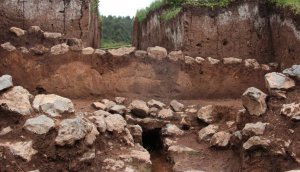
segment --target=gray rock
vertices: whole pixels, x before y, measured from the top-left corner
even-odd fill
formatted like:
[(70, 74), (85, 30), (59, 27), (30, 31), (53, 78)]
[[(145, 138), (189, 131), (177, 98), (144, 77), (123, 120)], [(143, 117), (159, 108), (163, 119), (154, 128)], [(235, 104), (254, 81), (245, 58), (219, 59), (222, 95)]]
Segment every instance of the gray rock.
[(213, 146), (221, 147), (225, 147), (228, 146), (231, 136), (231, 134), (227, 132), (223, 131), (222, 131), (215, 133), (212, 137), (210, 143)]
[(52, 47), (51, 48), (50, 53), (53, 55), (58, 55), (67, 53), (69, 50), (69, 46), (65, 43), (61, 44), (59, 44)]
[(44, 38), (49, 39), (55, 39), (63, 37), (62, 36), (62, 34), (61, 33), (49, 32), (44, 32), (43, 34)]
[(159, 111), (157, 115), (157, 117), (161, 118), (162, 119), (168, 119), (173, 117), (173, 115), (174, 115), (172, 110), (170, 109), (163, 109)]
[(131, 54), (132, 53), (135, 51), (135, 47), (123, 47), (116, 49), (112, 49), (108, 50), (109, 53), (114, 56), (119, 57)]
[(0, 77), (0, 91), (4, 90), (13, 86), (12, 77), (9, 75), (4, 75)]
[(262, 70), (266, 71), (270, 71), (271, 69), (269, 65), (265, 64), (261, 64), (261, 66)]
[(107, 128), (105, 120), (105, 117), (107, 116), (103, 115), (96, 115), (92, 116), (89, 116), (88, 119), (94, 123), (99, 131), (103, 133), (105, 132)]
[(184, 60), (184, 56), (181, 50), (179, 51), (171, 51), (168, 55), (169, 60), (173, 61)]
[(176, 126), (177, 125), (171, 124), (167, 124), (166, 127), (163, 128), (162, 133), (164, 136), (180, 136), (184, 134), (184, 131), (183, 131)]
[(112, 114), (106, 111), (102, 110), (98, 110), (94, 112), (93, 115), (98, 116), (102, 116), (106, 117), (110, 115), (112, 115)]
[(149, 108), (145, 102), (141, 100), (134, 100), (129, 106), (130, 111), (131, 109), (131, 113), (138, 117), (143, 117), (141, 118), (147, 117), (149, 112)]
[(154, 47), (148, 47), (147, 50), (148, 56), (153, 59), (160, 60), (161, 60), (167, 57), (167, 50), (164, 48), (162, 47), (156, 46)]
[(96, 156), (95, 149), (92, 149), (88, 151), (83, 154), (79, 159), (79, 161), (89, 161), (95, 159)]
[(102, 56), (106, 54), (106, 51), (101, 49), (95, 49), (95, 52), (94, 53), (99, 55)]
[(214, 111), (215, 107), (212, 105), (206, 105), (208, 106), (201, 107), (199, 111), (198, 110), (197, 115), (198, 119), (204, 122), (209, 124), (213, 122), (214, 122), (215, 118), (214, 120)]
[(265, 113), (267, 109), (266, 100), (267, 95), (265, 93), (258, 89), (254, 87), (250, 87), (243, 93), (242, 98), (243, 105), (246, 109), (251, 115), (259, 116)]
[(14, 87), (2, 95), (0, 101), (0, 108), (1, 108), (8, 111), (22, 115), (30, 115), (33, 111), (32, 107), (31, 106), (30, 99), (33, 97), (27, 90), (20, 86), (16, 86)]
[(119, 104), (125, 104), (123, 103), (127, 100), (126, 99), (125, 97), (115, 97), (115, 102)]
[(268, 139), (261, 136), (254, 136), (250, 138), (243, 144), (243, 148), (246, 150), (250, 150), (250, 149), (259, 147), (261, 148), (268, 149), (271, 143), (272, 142)]
[(95, 52), (94, 48), (90, 47), (86, 47), (88, 48), (83, 48), (82, 50), (82, 54), (86, 55), (90, 55), (94, 53)]
[(122, 133), (124, 131), (125, 127), (127, 124), (127, 123), (123, 117), (121, 115), (117, 114), (112, 114), (114, 115), (107, 116), (105, 119), (105, 121), (107, 128), (108, 131), (113, 132)]
[(259, 69), (260, 68), (260, 64), (258, 63), (256, 59), (245, 59), (244, 63), (245, 67), (256, 69)]
[(25, 35), (26, 31), (22, 29), (15, 27), (11, 27), (10, 30), (10, 32), (14, 33), (17, 37), (21, 37), (21, 36)]
[(298, 104), (294, 102), (295, 103), (287, 104), (283, 104), (283, 105), (280, 112), (281, 114), (286, 116), (292, 119), (293, 120), (300, 120), (300, 103), (298, 103)]
[(24, 128), (34, 133), (39, 134), (44, 134), (48, 133), (49, 130), (55, 126), (54, 120), (44, 115), (40, 115), (40, 116), (33, 118), (27, 119), (24, 125)]
[(74, 106), (71, 100), (54, 94), (44, 95), (45, 94), (41, 94), (36, 96), (35, 97), (33, 103), (33, 107), (36, 111), (45, 113), (46, 114), (53, 117), (57, 117), (62, 115), (63, 114), (67, 114), (74, 113), (75, 111)]
[(171, 108), (176, 112), (180, 112), (183, 111), (184, 107), (184, 105), (176, 100), (172, 100), (170, 103)]
[(107, 108), (105, 104), (100, 102), (93, 102), (92, 105), (95, 109), (100, 110), (106, 110)]
[(1, 43), (1, 47), (5, 50), (11, 52), (11, 51), (15, 51), (16, 49), (17, 48), (10, 43), (11, 42), (7, 42), (2, 44)]
[(29, 52), (29, 50), (25, 47), (19, 47), (19, 50), (24, 54), (28, 54)]
[(61, 146), (68, 145), (72, 145), (76, 142), (75, 141), (83, 139), (88, 133), (92, 131), (92, 126), (87, 123), (83, 118), (77, 117), (78, 118), (68, 119), (62, 120), (59, 125), (58, 135), (57, 136), (55, 140), (56, 144)]
[(266, 123), (258, 122), (256, 123), (247, 123), (243, 129), (242, 131), (243, 135), (248, 136), (259, 135), (263, 135), (266, 127), (269, 123)]
[(298, 80), (300, 80), (300, 65), (294, 65), (290, 68), (286, 68), (288, 69), (283, 70), (283, 74), (290, 75), (288, 76), (294, 77)]
[(106, 99), (102, 99), (101, 102), (104, 103), (105, 107), (106, 105), (106, 110), (110, 110), (110, 108), (112, 108), (115, 104), (116, 106), (116, 103), (110, 100)]
[(184, 59), (185, 63), (185, 64), (189, 64), (190, 65), (195, 63), (196, 61), (193, 57), (187, 56), (186, 55)]
[(242, 59), (231, 57), (227, 58), (223, 58), (223, 64), (238, 64), (242, 63)]
[(153, 107), (160, 109), (164, 108), (166, 105), (162, 102), (152, 99), (151, 100), (147, 102), (147, 104), (150, 108)]
[(140, 50), (136, 50), (135, 52), (135, 56), (139, 58), (143, 58), (141, 59), (147, 58), (147, 54), (148, 55), (146, 51)]
[(50, 51), (49, 48), (44, 47), (46, 46), (40, 45), (35, 45), (34, 47), (30, 48), (30, 52), (31, 51), (36, 55), (43, 55), (49, 52)]
[(142, 133), (143, 131), (141, 126), (139, 125), (128, 125), (127, 127), (132, 135), (135, 142), (138, 143), (142, 143)]
[(213, 57), (207, 57), (207, 61), (212, 65), (218, 64), (220, 61), (220, 60), (212, 58)]
[(281, 73), (273, 72), (265, 75), (265, 80), (266, 86), (270, 93), (270, 94), (274, 96), (286, 98), (285, 93), (285, 91), (294, 87), (295, 87), (295, 81), (283, 74)]
[(205, 59), (201, 57), (196, 57), (195, 59), (196, 63), (201, 64), (205, 62)]
[(38, 151), (32, 148), (33, 142), (31, 141), (23, 141), (25, 142), (20, 142), (12, 143), (8, 142), (4, 143), (0, 143), (0, 146), (9, 148), (10, 152), (15, 156), (18, 156), (25, 160), (27, 160), (27, 162), (31, 161), (33, 155), (35, 155)]
[(109, 111), (110, 113), (115, 114), (116, 113), (117, 114), (124, 115), (127, 111), (127, 110), (126, 106), (122, 105), (115, 105), (111, 107)]
[(219, 128), (217, 125), (210, 124), (209, 126), (208, 124), (208, 126), (201, 129), (198, 133), (198, 140), (201, 141), (210, 141), (212, 136), (216, 133)]
[(9, 133), (13, 130), (10, 126), (3, 128), (0, 132), (0, 136), (3, 136)]
[(81, 51), (84, 47), (83, 48), (83, 43), (81, 39), (73, 38), (71, 38), (67, 40), (67, 45), (68, 45), (70, 50), (75, 51)]

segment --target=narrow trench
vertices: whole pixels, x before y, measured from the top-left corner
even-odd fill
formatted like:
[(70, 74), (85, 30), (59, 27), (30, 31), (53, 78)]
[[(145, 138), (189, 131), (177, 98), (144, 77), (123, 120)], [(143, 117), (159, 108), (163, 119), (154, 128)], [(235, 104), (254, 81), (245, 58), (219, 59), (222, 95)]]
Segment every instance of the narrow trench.
[(161, 133), (161, 128), (151, 129), (151, 130), (143, 128), (143, 130), (142, 139), (144, 148), (146, 148), (149, 152), (151, 157), (152, 167), (152, 172), (172, 172), (172, 165), (167, 160), (166, 154), (164, 152), (164, 148)]

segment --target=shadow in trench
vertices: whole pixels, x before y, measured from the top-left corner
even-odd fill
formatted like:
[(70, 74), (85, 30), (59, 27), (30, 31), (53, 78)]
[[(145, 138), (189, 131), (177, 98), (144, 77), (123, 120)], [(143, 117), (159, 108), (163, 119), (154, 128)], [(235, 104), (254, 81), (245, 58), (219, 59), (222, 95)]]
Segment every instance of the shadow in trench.
[(152, 172), (172, 172), (172, 164), (170, 164), (167, 160), (166, 154), (164, 152), (163, 142), (161, 132), (161, 128), (151, 129), (151, 130), (143, 128), (143, 130), (142, 139), (144, 148), (146, 148), (149, 152), (151, 156), (152, 166)]

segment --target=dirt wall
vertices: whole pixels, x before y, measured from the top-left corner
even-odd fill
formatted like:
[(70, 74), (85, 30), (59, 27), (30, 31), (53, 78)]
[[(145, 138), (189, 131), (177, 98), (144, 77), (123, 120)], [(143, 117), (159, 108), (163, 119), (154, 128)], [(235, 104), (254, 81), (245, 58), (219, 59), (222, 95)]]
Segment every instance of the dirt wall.
[(63, 55), (53, 56), (49, 55), (37, 56), (23, 54), (17, 51), (13, 52), (0, 51), (0, 57), (2, 61), (0, 64), (0, 75), (5, 74), (11, 74), (16, 85), (21, 85), (32, 92), (43, 91), (49, 93), (53, 93), (72, 98), (79, 98), (91, 96), (110, 96), (141, 97), (176, 98), (180, 99), (207, 98), (239, 98), (248, 87), (253, 86), (265, 90), (263, 79), (264, 75), (267, 71), (260, 69), (246, 68), (243, 63), (230, 65), (221, 63), (213, 65), (207, 62), (200, 64), (187, 64), (183, 61), (173, 62), (166, 59), (162, 61), (147, 58), (145, 59), (138, 58), (132, 55), (117, 57), (108, 54), (101, 56), (96, 54), (90, 55), (82, 55), (81, 53), (71, 52)]
[(48, 1), (40, 0), (29, 0), (25, 1), (15, 0), (2, 0), (0, 3), (0, 21), (1, 19), (0, 28), (1, 31), (0, 36), (0, 42), (12, 41), (9, 39), (13, 36), (9, 32), (9, 28), (14, 26), (19, 28), (28, 29), (29, 27), (34, 25), (39, 26), (44, 30), (50, 32), (59, 32), (65, 34), (66, 37), (70, 37), (81, 38), (84, 42), (86, 46), (99, 47), (99, 41), (101, 35), (97, 9), (92, 5), (91, 0), (52, 0)]

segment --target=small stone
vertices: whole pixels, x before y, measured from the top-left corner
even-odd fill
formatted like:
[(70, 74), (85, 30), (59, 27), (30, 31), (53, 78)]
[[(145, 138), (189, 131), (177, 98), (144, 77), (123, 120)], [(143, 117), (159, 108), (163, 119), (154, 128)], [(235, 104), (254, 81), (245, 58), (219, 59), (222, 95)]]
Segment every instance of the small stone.
[(93, 53), (100, 55), (100, 56), (104, 56), (106, 53), (106, 51), (101, 49), (95, 49), (95, 52)]
[(21, 36), (25, 35), (26, 31), (22, 29), (15, 27), (11, 27), (10, 30), (10, 32), (14, 33), (17, 37), (21, 37)]
[(124, 103), (126, 100), (126, 98), (124, 97), (116, 97), (115, 100), (116, 103), (120, 104), (124, 104)]
[(173, 117), (173, 115), (174, 115), (172, 110), (170, 109), (163, 109), (159, 111), (157, 115), (157, 117), (161, 118), (162, 119), (168, 119)]
[(164, 108), (166, 105), (163, 103), (159, 101), (152, 99), (151, 100), (147, 102), (147, 105), (150, 107), (154, 107), (160, 109)]
[(93, 102), (92, 105), (95, 109), (100, 110), (106, 110), (107, 109), (106, 105), (100, 102)]
[(183, 131), (176, 126), (177, 125), (171, 124), (167, 124), (165, 128), (163, 128), (162, 133), (164, 136), (180, 136), (184, 134), (184, 131)]
[(177, 153), (196, 153), (197, 151), (191, 148), (185, 146), (177, 145), (173, 145), (168, 148), (168, 152), (179, 154)]
[(259, 69), (260, 68), (260, 64), (258, 63), (256, 59), (247, 59), (244, 61), (245, 67), (256, 69)]
[(7, 42), (2, 44), (1, 43), (1, 47), (5, 50), (11, 52), (11, 51), (15, 51), (16, 49), (17, 48), (10, 43), (11, 42)]
[(106, 124), (105, 119), (106, 116), (102, 115), (101, 116), (95, 115), (96, 116), (92, 116), (88, 117), (89, 119), (90, 120), (94, 123), (99, 131), (103, 133), (105, 132), (107, 128)]
[(131, 54), (132, 53), (135, 51), (135, 47), (123, 47), (116, 49), (111, 49), (107, 51), (113, 56), (120, 57)]
[(9, 133), (13, 130), (10, 126), (3, 128), (0, 132), (0, 136), (3, 136)]
[(283, 74), (285, 74), (291, 77), (293, 77), (297, 79), (298, 80), (300, 80), (300, 65), (294, 65), (290, 68), (286, 68), (288, 69), (283, 70)]
[(184, 60), (185, 62), (185, 64), (189, 64), (190, 65), (195, 63), (196, 62), (194, 58), (189, 56), (185, 56)]
[(86, 47), (88, 48), (83, 48), (82, 50), (82, 54), (86, 55), (90, 55), (94, 53), (95, 50), (91, 47)]
[(128, 125), (127, 127), (132, 135), (135, 142), (138, 143), (142, 143), (142, 133), (143, 131), (141, 126), (139, 125)]
[(49, 48), (44, 47), (46, 46), (40, 45), (35, 45), (34, 47), (30, 48), (30, 52), (31, 51), (36, 55), (43, 55), (49, 52), (50, 51)]
[(200, 109), (197, 113), (197, 115), (198, 119), (204, 122), (209, 124), (213, 122), (215, 120), (214, 117), (214, 111), (215, 107), (212, 105), (208, 105), (206, 106), (205, 106), (201, 108)]
[(216, 133), (219, 128), (217, 125), (210, 124), (209, 126), (208, 124), (208, 126), (201, 129), (198, 133), (198, 140), (201, 141), (210, 141), (212, 136)]
[(283, 105), (280, 112), (281, 114), (286, 116), (292, 119), (293, 120), (300, 120), (300, 103), (296, 104), (294, 101), (294, 103), (288, 104), (283, 104)]
[(145, 102), (141, 100), (134, 100), (129, 106), (129, 108), (134, 115), (138, 117), (143, 117), (141, 118), (147, 117), (149, 112), (149, 108)]
[(196, 63), (201, 64), (205, 62), (205, 59), (201, 57), (196, 57), (195, 59)]
[(184, 58), (182, 51), (171, 51), (168, 55), (169, 60), (174, 61), (183, 60)]
[(127, 110), (126, 106), (122, 105), (115, 105), (111, 107), (109, 111), (109, 112), (113, 114), (117, 114), (124, 115), (127, 111)]
[(121, 115), (117, 114), (112, 114), (114, 115), (107, 116), (105, 119), (106, 124), (107, 128), (108, 131), (113, 132), (122, 133), (124, 131), (125, 127), (127, 124), (127, 123), (123, 117)]
[(29, 50), (25, 47), (19, 47), (19, 50), (24, 54), (28, 54), (29, 52)]
[(180, 103), (176, 100), (172, 100), (170, 103), (171, 108), (176, 112), (180, 112), (183, 111), (184, 107), (185, 106), (181, 103)]
[(266, 127), (269, 123), (266, 123), (258, 122), (256, 123), (247, 123), (243, 129), (242, 131), (243, 135), (249, 136), (258, 135), (263, 135)]
[(138, 58), (145, 59), (143, 58), (147, 58), (147, 54), (148, 55), (146, 51), (140, 50), (136, 50), (135, 52), (135, 56)]
[(83, 48), (83, 43), (81, 39), (73, 38), (71, 38), (67, 40), (67, 45), (68, 45), (70, 50), (75, 51), (81, 51), (84, 47)]
[(221, 147), (225, 147), (228, 146), (231, 136), (231, 134), (227, 132), (223, 131), (219, 132), (216, 133), (212, 136), (210, 144), (213, 146)]
[(49, 130), (55, 126), (54, 120), (44, 115), (40, 115), (40, 116), (33, 118), (27, 119), (24, 125), (24, 128), (27, 129), (27, 130), (37, 134), (44, 134), (48, 133)]
[(269, 148), (269, 147), (271, 143), (271, 141), (270, 140), (265, 138), (261, 136), (254, 136), (250, 138), (243, 144), (243, 148), (246, 150), (249, 150), (253, 148), (260, 147), (265, 149)]
[(85, 144), (90, 146), (93, 145), (97, 137), (100, 133), (98, 131), (96, 126), (92, 123), (88, 122), (88, 126), (89, 124), (88, 128), (91, 128), (90, 133), (89, 131), (85, 137), (85, 141), (84, 139)]
[(265, 113), (267, 109), (266, 100), (267, 95), (265, 93), (258, 89), (254, 87), (250, 87), (243, 93), (242, 98), (243, 105), (246, 109), (251, 115), (260, 116)]
[(148, 56), (153, 59), (160, 60), (161, 60), (167, 57), (168, 54), (166, 49), (162, 47), (156, 46), (154, 47), (148, 47), (147, 50)]
[(220, 61), (220, 60), (212, 58), (213, 57), (207, 57), (207, 61), (212, 65), (218, 64)]
[(87, 161), (95, 159), (96, 154), (95, 153), (95, 149), (92, 149), (82, 155), (82, 157), (80, 157), (79, 161)]
[(107, 99), (102, 99), (101, 102), (105, 104), (106, 108), (106, 110), (108, 110), (114, 106), (115, 104), (116, 106), (116, 103)]
[(223, 58), (223, 64), (238, 64), (242, 63), (242, 59), (231, 57), (227, 58)]
[(33, 142), (31, 141), (25, 141), (25, 142), (7, 143), (3, 143), (5, 144), (0, 143), (0, 146), (7, 147), (8, 147), (10, 151), (13, 155), (18, 156), (26, 160), (27, 160), (27, 162), (31, 161), (33, 155), (35, 155), (38, 151), (32, 148)]
[(30, 34), (37, 33), (43, 33), (43, 32), (39, 26), (31, 26), (28, 30), (28, 31)]
[(271, 70), (270, 66), (269, 66), (266, 64), (262, 64), (261, 66), (262, 70), (266, 71), (270, 71)]
[(4, 75), (0, 77), (0, 91), (2, 91), (13, 86), (12, 77), (9, 75)]
[(285, 93), (285, 91), (294, 87), (295, 87), (295, 81), (283, 74), (281, 73), (273, 72), (265, 75), (265, 80), (266, 86), (270, 93), (270, 94), (274, 96), (286, 98)]
[(69, 50), (69, 46), (65, 43), (61, 44), (59, 44), (52, 47), (51, 48), (50, 52), (51, 52), (52, 55), (59, 55), (67, 53)]
[(51, 39), (55, 39), (63, 37), (62, 36), (62, 34), (61, 33), (49, 32), (44, 32), (43, 34), (44, 38)]

